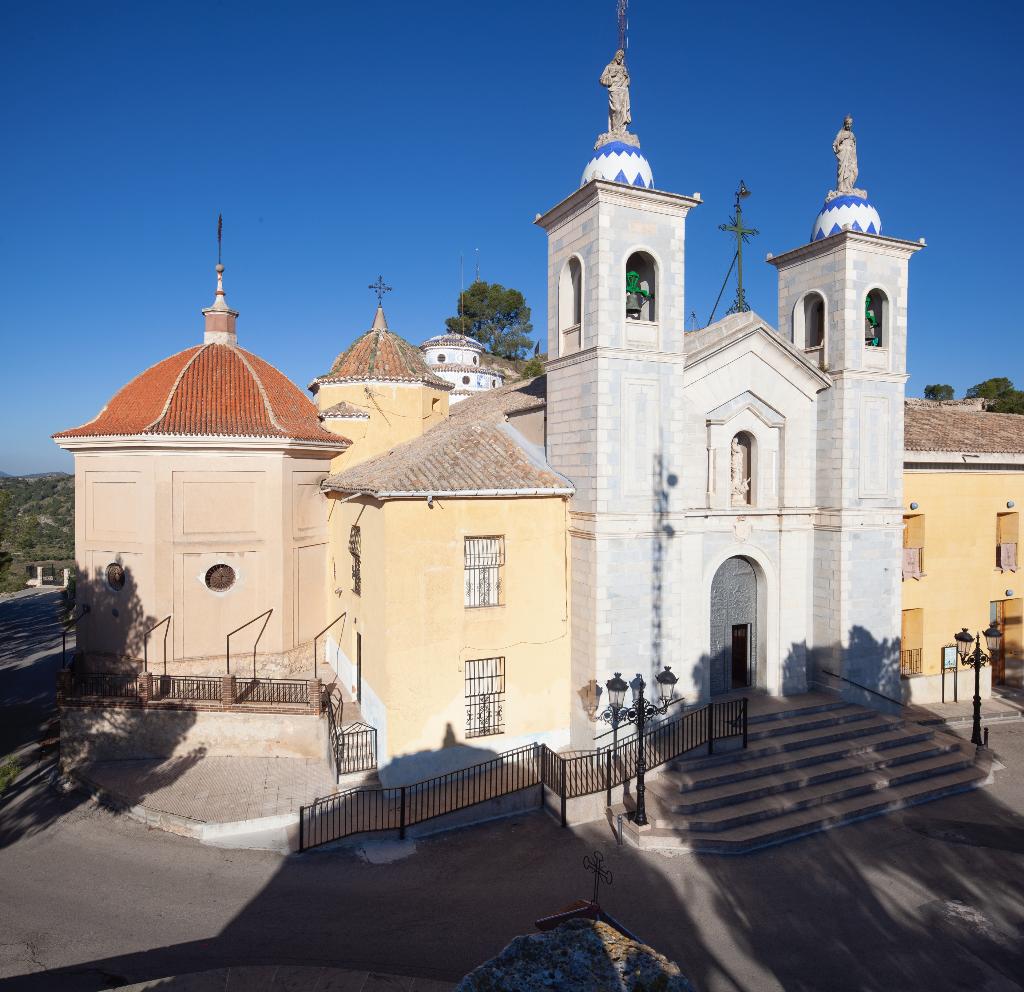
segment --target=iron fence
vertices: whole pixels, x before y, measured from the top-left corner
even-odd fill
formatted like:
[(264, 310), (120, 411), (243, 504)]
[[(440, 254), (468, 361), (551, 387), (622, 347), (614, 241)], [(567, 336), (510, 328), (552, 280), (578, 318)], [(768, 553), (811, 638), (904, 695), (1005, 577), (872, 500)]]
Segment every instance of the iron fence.
[(152, 699), (157, 700), (180, 700), (221, 702), (222, 682), (221, 677), (195, 676), (177, 676), (156, 675), (152, 676)]
[(336, 764), (339, 775), (371, 770), (377, 768), (377, 729), (364, 723), (357, 723), (340, 729), (336, 755)]
[[(539, 743), (507, 751), (487, 761), (407, 786), (378, 789), (356, 789), (321, 799), (300, 808), (300, 851), (359, 833), (397, 829), (402, 837), (407, 827), (541, 784), (560, 798), (562, 826), (566, 825), (566, 800), (607, 791), (635, 776), (641, 742), (636, 736), (617, 748), (610, 746), (589, 752), (558, 753)], [(743, 698), (710, 704), (661, 724), (645, 734), (642, 742), (648, 770), (706, 744), (712, 753), (716, 740), (739, 737), (747, 745), (747, 700)]]
[(138, 699), (138, 676), (134, 674), (86, 673), (74, 672), (72, 676), (71, 685), (71, 693), (73, 697), (84, 698), (94, 697)]
[(308, 705), (310, 700), (308, 685), (307, 681), (247, 678), (236, 680), (235, 702), (239, 704), (251, 704), (274, 705), (287, 704)]

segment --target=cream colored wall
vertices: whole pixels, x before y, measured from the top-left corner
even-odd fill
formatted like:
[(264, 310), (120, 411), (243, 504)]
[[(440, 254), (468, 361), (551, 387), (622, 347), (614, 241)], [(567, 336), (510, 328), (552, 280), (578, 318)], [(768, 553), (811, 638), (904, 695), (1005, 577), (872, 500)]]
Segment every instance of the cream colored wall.
[(1024, 594), (1024, 572), (1001, 572), (995, 565), (998, 513), (1007, 511), (1007, 501), (1014, 501), (1019, 508), (1024, 502), (1024, 474), (1017, 472), (954, 472), (906, 471), (904, 477), (904, 500), (907, 514), (911, 501), (920, 504), (916, 512), (924, 515), (923, 578), (902, 581), (902, 610), (922, 609), (921, 639), (923, 675), (935, 675), (940, 672), (942, 647), (953, 643), (953, 635), (966, 625), (973, 634), (988, 627), (990, 602), (1009, 599), (1010, 620), (1005, 631), (1007, 663), (1023, 656), (1019, 605)]
[(352, 446), (332, 462), (332, 471), (336, 472), (389, 450), (398, 444), (418, 437), (448, 415), (448, 391), (434, 389), (418, 384), (359, 383), (321, 384), (316, 394), (316, 406), (322, 411), (342, 401), (348, 402), (369, 414), (369, 421), (324, 421), (325, 428), (353, 440)]
[[(567, 729), (570, 700), (567, 535), (567, 510), (562, 497), (435, 499), (431, 509), (424, 500), (395, 500), (382, 505), (364, 498), (346, 503), (336, 500), (331, 527), (331, 554), (337, 563), (338, 584), (344, 591), (332, 601), (350, 614), (340, 644), (347, 658), (355, 659), (355, 631), (362, 632), (363, 690), (371, 710), (377, 699), (387, 712), (380, 762), (460, 744), (497, 752), (541, 736), (556, 742)], [(506, 659), (505, 730), (501, 735), (465, 740), (465, 661), (501, 656)], [(502, 606), (468, 610), (464, 604), (464, 537), (499, 535), (505, 537)], [(348, 532), (357, 519), (362, 529), (362, 596), (352, 595), (349, 576)]]
[[(93, 608), (79, 630), (79, 644), (88, 652), (142, 658), (144, 631), (166, 615), (173, 615), (167, 655), (171, 661), (212, 656), (211, 669), (222, 671), (226, 632), (271, 607), (274, 611), (258, 648), (262, 655), (287, 652), (323, 627), (324, 603), (322, 592), (326, 546), (326, 500), (318, 486), (327, 473), (327, 459), (274, 451), (245, 453), (142, 449), (137, 451), (76, 453), (76, 550), (80, 579), (78, 600)], [(214, 593), (204, 585), (206, 569), (222, 561), (234, 568), (238, 579), (228, 591)], [(103, 578), (107, 564), (119, 559), (127, 572), (125, 588), (115, 592)], [(259, 624), (232, 638), (232, 655), (250, 653)], [(151, 666), (162, 666), (162, 628), (150, 645)]]

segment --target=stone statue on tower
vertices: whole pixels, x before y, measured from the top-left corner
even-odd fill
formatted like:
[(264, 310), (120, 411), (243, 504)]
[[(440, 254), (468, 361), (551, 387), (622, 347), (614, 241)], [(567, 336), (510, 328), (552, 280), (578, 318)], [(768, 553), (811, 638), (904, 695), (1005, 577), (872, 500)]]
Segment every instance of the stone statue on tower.
[(863, 199), (867, 199), (867, 192), (854, 186), (858, 176), (858, 167), (855, 135), (852, 130), (853, 118), (848, 114), (832, 145), (837, 161), (837, 188), (829, 192), (826, 202), (840, 196), (855, 196)]
[(630, 78), (625, 62), (625, 51), (620, 48), (600, 76), (600, 84), (608, 89), (608, 131), (598, 137), (595, 148), (599, 148), (610, 141), (619, 141), (639, 148), (639, 139), (628, 132), (628, 126), (631, 122), (630, 96), (629, 92)]

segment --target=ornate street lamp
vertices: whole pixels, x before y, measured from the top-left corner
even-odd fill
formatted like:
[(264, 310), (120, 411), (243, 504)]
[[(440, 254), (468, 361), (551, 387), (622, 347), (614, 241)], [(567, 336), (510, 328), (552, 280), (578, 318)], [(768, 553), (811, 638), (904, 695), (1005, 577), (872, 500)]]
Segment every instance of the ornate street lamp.
[[(646, 684), (639, 672), (628, 686), (618, 671), (606, 684), (610, 704), (601, 716), (607, 722), (611, 722), (613, 729), (613, 752), (617, 751), (617, 731), (620, 723), (634, 724), (637, 728), (638, 749), (636, 771), (636, 807), (633, 819), (638, 826), (647, 825), (645, 802), (645, 784), (646, 760), (644, 742), (645, 725), (647, 721), (666, 712), (671, 704), (682, 699), (676, 700), (674, 695), (677, 678), (668, 665), (655, 678), (658, 687), (659, 699), (657, 704), (645, 698)], [(633, 702), (629, 707), (624, 704), (627, 687), (633, 690)]]
[(973, 722), (971, 742), (978, 746), (983, 746), (981, 721), (980, 671), (998, 649), (1002, 634), (994, 622), (983, 632), (990, 655), (986, 656), (981, 650), (980, 635), (972, 636), (966, 627), (955, 635), (956, 649), (962, 665), (972, 667), (975, 673), (975, 690), (973, 702)]

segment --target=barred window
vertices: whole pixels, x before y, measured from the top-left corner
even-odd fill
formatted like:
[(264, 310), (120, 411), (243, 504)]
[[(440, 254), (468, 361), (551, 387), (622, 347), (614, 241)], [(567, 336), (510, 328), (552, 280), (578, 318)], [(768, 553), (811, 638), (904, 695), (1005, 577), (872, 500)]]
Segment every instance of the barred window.
[(503, 708), (505, 687), (505, 657), (483, 659), (465, 661), (466, 709), (466, 737), (471, 738), (504, 734)]
[(352, 590), (357, 595), (361, 595), (361, 528), (357, 525), (352, 525), (350, 529), (349, 542), (349, 550), (352, 560), (351, 570), (352, 582)]
[(465, 558), (465, 606), (469, 608), (488, 607), (500, 605), (502, 596), (502, 569), (504, 565), (504, 538), (500, 536), (465, 538), (464, 554)]

